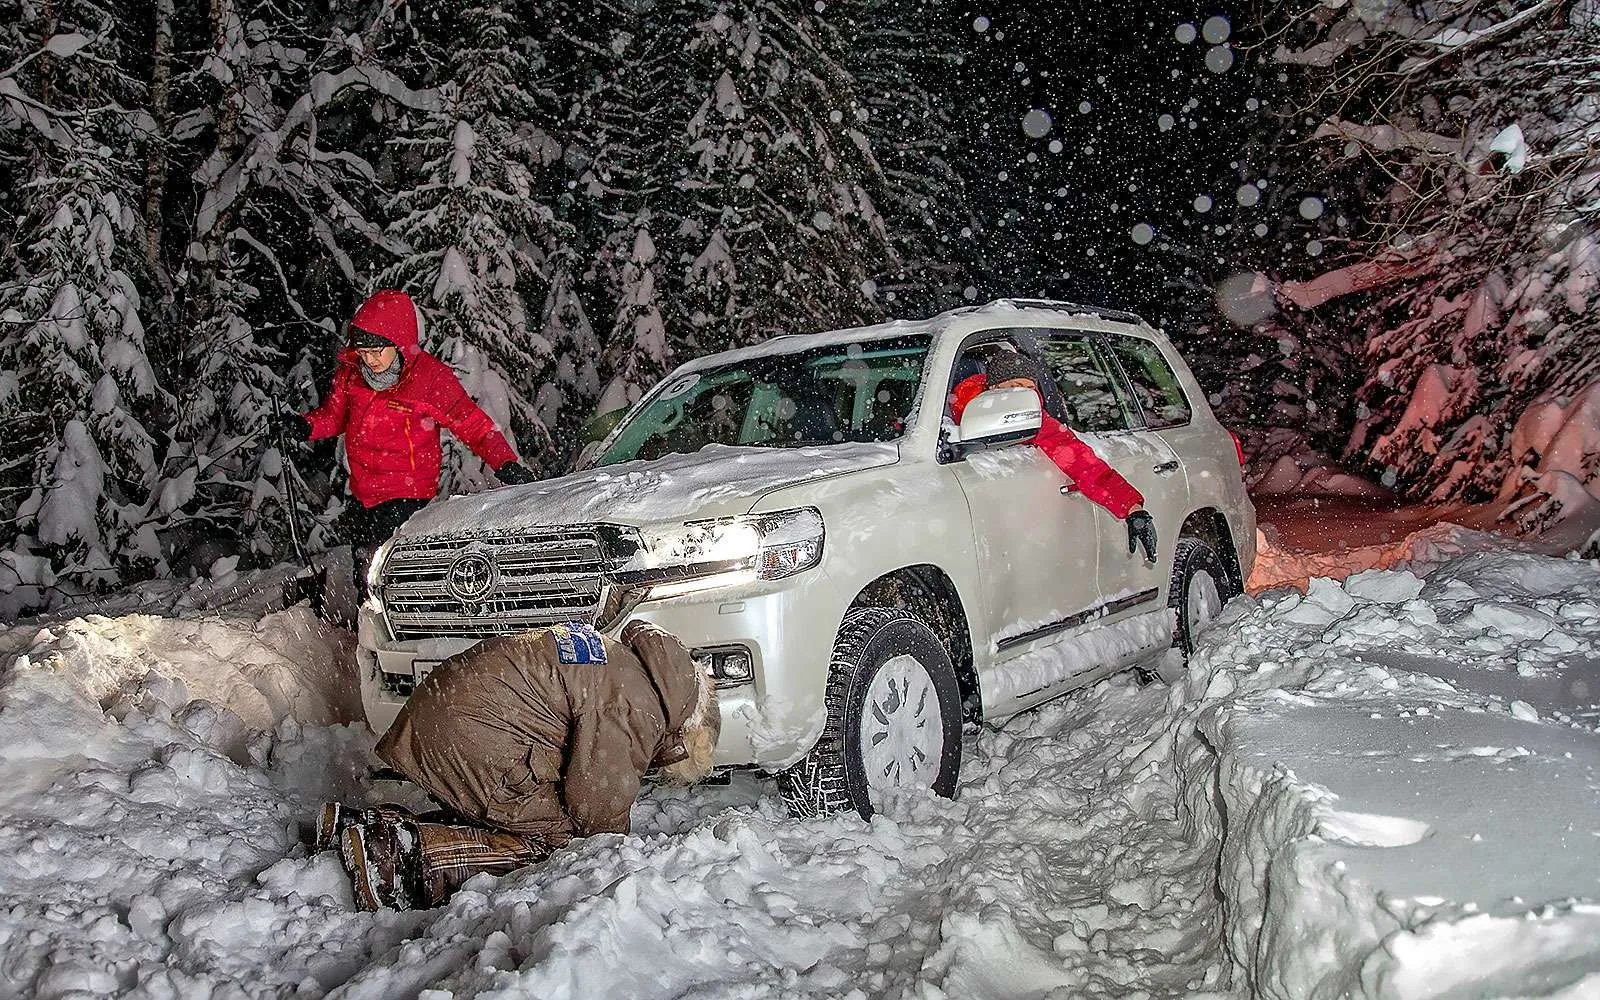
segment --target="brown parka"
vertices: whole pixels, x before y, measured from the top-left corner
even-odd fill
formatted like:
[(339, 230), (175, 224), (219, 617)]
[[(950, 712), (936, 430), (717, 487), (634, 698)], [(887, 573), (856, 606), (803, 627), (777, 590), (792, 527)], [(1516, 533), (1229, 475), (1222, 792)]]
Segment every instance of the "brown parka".
[(636, 621), (624, 632), (624, 643), (603, 638), (588, 630), (542, 629), (488, 640), (444, 662), (421, 682), (378, 746), (377, 755), (466, 819), (558, 846), (573, 837), (629, 830), (629, 811), (643, 775), (660, 753), (675, 747), (698, 702), (697, 668), (680, 642), (666, 631)]

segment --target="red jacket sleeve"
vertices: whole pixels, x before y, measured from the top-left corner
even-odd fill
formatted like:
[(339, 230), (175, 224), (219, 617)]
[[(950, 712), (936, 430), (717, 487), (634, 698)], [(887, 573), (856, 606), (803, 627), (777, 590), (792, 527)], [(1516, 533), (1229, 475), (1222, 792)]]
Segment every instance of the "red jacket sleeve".
[(507, 440), (491, 419), (468, 395), (452, 371), (441, 363), (438, 368), (431, 402), (437, 410), (439, 422), (450, 431), (494, 470), (518, 457)]
[(1125, 519), (1132, 510), (1142, 505), (1144, 499), (1139, 491), (1063, 424), (1046, 414), (1039, 433), (1033, 442), (1065, 473), (1090, 500), (1100, 505), (1117, 517)]
[(345, 430), (348, 407), (348, 395), (346, 387), (351, 370), (342, 360), (337, 366), (329, 394), (322, 404), (304, 415), (311, 428), (309, 440), (317, 440), (338, 435)]
[(949, 408), (953, 420), (959, 424), (965, 409), (972, 400), (987, 388), (987, 375), (979, 373), (964, 378), (953, 387), (950, 396)]

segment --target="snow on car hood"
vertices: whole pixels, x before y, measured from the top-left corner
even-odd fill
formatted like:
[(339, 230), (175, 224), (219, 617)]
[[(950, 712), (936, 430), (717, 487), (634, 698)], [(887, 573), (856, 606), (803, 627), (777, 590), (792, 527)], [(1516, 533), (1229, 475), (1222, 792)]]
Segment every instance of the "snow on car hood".
[(596, 522), (641, 526), (645, 524), (737, 515), (748, 512), (759, 496), (774, 489), (846, 473), (887, 466), (899, 460), (898, 445), (891, 443), (847, 443), (815, 447), (781, 448), (706, 446), (697, 452), (596, 468), (541, 482), (452, 498), (428, 506), (408, 521), (397, 536), (416, 537), (540, 529)]

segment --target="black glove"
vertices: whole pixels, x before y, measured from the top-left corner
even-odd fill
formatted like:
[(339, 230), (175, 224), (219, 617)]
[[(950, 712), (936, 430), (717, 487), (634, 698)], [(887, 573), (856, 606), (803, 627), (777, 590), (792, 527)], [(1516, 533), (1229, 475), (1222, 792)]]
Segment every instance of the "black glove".
[(1147, 511), (1140, 509), (1129, 513), (1126, 519), (1128, 534), (1128, 549), (1131, 556), (1141, 545), (1144, 550), (1144, 556), (1147, 562), (1156, 562), (1157, 534), (1153, 519)]
[(280, 435), (288, 442), (309, 440), (311, 430), (310, 423), (301, 413), (285, 412), (276, 414), (270, 418), (269, 424), (274, 434)]
[(495, 473), (500, 482), (506, 485), (520, 485), (535, 482), (537, 477), (519, 462), (514, 460), (504, 464), (497, 469)]

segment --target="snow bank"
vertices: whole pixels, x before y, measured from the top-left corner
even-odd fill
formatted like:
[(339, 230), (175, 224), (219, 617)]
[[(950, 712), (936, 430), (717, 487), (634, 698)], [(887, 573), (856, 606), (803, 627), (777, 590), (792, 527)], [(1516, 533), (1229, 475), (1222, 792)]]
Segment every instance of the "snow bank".
[(1283, 590), (1236, 602), (1192, 666), (1174, 700), (1187, 705), (1174, 722), (1185, 817), (1198, 835), (1221, 841), (1218, 875), (1228, 946), (1256, 994), (1273, 997), (1595, 996), (1600, 985), (1600, 696), (1600, 571), (1593, 563), (1498, 551), (1458, 558), (1424, 580), (1407, 570), (1360, 572), (1341, 584), (1313, 578), (1305, 595)]
[(221, 618), (174, 619), (145, 614), (110, 617), (94, 615), (41, 626), (20, 626), (0, 631), (0, 656), (15, 658), (9, 670), (25, 672), (36, 666), (56, 673), (118, 718), (153, 698), (178, 708), (193, 700), (204, 700), (237, 717), (243, 726), (269, 730), (288, 717), (307, 725), (326, 725), (364, 720), (354, 675), (350, 633), (332, 629), (302, 606), (253, 621)]
[[(204, 996), (229, 983), (251, 984), (242, 995), (279, 994), (345, 977), (371, 932), (363, 923), (351, 946), (348, 883), (334, 860), (304, 858), (301, 822), (324, 797), (358, 796), (370, 761), (371, 736), (363, 726), (333, 725), (360, 711), (342, 664), (349, 663), (348, 634), (332, 632), (301, 608), (253, 620), (94, 617), (0, 631), (0, 888), (0, 995), (44, 998), (93, 995)], [(300, 932), (309, 921), (320, 926), (318, 940), (308, 943)], [(255, 951), (242, 963), (237, 946), (247, 941)]]
[(1447, 523), (1438, 523), (1392, 540), (1334, 550), (1302, 551), (1273, 544), (1270, 525), (1257, 532), (1257, 560), (1246, 583), (1247, 591), (1254, 594), (1285, 586), (1305, 590), (1309, 581), (1318, 578), (1341, 580), (1353, 574), (1372, 569), (1407, 568), (1424, 574), (1446, 562), (1469, 553), (1501, 549), (1509, 543), (1504, 537)]

